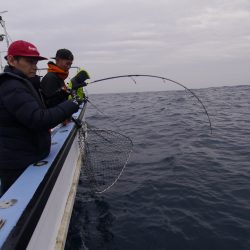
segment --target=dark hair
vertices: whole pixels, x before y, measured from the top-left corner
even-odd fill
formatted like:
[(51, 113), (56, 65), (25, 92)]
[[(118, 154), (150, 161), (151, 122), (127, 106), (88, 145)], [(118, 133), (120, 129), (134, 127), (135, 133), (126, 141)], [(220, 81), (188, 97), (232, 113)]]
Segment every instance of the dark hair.
[[(14, 59), (18, 61), (19, 61), (22, 56), (13, 56)], [(9, 66), (14, 68), (14, 67), (10, 65), (7, 59), (7, 58), (6, 56), (7, 63)]]
[(23, 57), (21, 56), (13, 56), (14, 59), (18, 61), (19, 60)]
[(56, 56), (54, 57), (52, 57), (52, 59), (56, 59), (60, 58), (61, 59), (74, 60), (74, 57), (71, 51), (67, 49), (60, 49), (56, 52)]

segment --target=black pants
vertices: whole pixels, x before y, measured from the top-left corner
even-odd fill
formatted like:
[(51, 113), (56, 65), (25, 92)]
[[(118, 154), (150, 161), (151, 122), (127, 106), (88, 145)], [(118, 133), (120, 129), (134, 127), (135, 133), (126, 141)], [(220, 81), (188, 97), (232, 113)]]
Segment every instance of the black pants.
[(1, 182), (0, 189), (0, 197), (5, 193), (16, 180), (22, 173), (25, 170), (8, 170), (4, 169), (6, 170), (0, 170), (0, 178)]

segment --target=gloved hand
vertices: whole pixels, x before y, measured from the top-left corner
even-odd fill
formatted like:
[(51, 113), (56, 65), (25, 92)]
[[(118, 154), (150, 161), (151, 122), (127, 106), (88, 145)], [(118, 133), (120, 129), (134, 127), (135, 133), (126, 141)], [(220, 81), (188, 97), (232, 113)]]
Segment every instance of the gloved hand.
[(72, 85), (72, 89), (77, 89), (81, 87), (87, 86), (87, 84), (86, 80), (89, 79), (90, 79), (90, 77), (87, 71), (86, 71), (82, 69), (82, 70), (79, 71), (71, 80)]
[(65, 95), (69, 96), (71, 94), (71, 90), (67, 88), (63, 87), (62, 86), (61, 91), (65, 93)]
[(62, 87), (56, 90), (56, 92), (51, 96), (58, 96), (59, 95), (66, 98), (66, 100), (71, 93), (71, 90), (64, 87)]

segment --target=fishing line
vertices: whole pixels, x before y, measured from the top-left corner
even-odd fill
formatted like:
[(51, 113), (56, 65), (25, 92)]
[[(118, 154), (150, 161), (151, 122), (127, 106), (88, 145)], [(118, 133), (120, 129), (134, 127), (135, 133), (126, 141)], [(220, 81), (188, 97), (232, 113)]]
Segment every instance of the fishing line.
[(135, 77), (146, 77), (155, 78), (163, 80), (163, 83), (167, 83), (165, 82), (168, 81), (176, 84), (182, 87), (198, 100), (198, 101), (201, 105), (208, 119), (211, 135), (212, 133), (212, 126), (210, 118), (207, 110), (205, 106), (198, 96), (191, 90), (184, 85), (178, 82), (165, 77), (155, 75), (143, 74), (129, 74), (127, 75), (121, 75), (110, 77), (99, 79), (91, 82), (88, 84), (91, 84), (103, 81), (111, 80), (119, 78), (127, 78), (127, 77), (132, 79), (135, 84), (136, 82), (134, 78)]
[(109, 117), (109, 115), (105, 113), (105, 112), (101, 110), (91, 101), (90, 101), (88, 97), (86, 99), (87, 103), (88, 102), (92, 105), (94, 109), (95, 109), (101, 114), (105, 116)]
[[(83, 171), (88, 182), (88, 186), (92, 193), (103, 193), (112, 187), (118, 180), (121, 176), (128, 162), (133, 147), (133, 143), (131, 139), (121, 133), (111, 130), (95, 128), (96, 127), (91, 126), (85, 122), (80, 121), (80, 123), (73, 119), (79, 129), (79, 142), (80, 152), (84, 166)], [(212, 132), (212, 127), (209, 115), (204, 104), (195, 93), (180, 83), (164, 77), (151, 75), (120, 75), (101, 79), (90, 82), (91, 84), (107, 80), (126, 77), (131, 78), (134, 83), (136, 84), (134, 77), (148, 77), (161, 79), (165, 83), (169, 81), (181, 86), (194, 97), (195, 97), (202, 106), (208, 118), (211, 134)], [(98, 108), (86, 97), (86, 101), (90, 103), (96, 110), (102, 114), (107, 115)]]

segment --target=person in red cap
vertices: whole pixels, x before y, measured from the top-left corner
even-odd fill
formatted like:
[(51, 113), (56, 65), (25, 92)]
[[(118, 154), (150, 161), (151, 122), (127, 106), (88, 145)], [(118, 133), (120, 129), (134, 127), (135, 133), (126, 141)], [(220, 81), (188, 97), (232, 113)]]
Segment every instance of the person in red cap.
[(9, 46), (6, 58), (8, 65), (4, 68), (4, 73), (0, 74), (0, 167), (1, 189), (1, 195), (5, 192), (25, 169), (31, 164), (39, 161), (46, 157), (50, 152), (51, 140), (51, 136), (49, 129), (59, 124), (79, 110), (79, 104), (73, 100), (67, 100), (51, 108), (46, 108), (37, 90), (32, 83), (30, 79), (36, 76), (37, 66), (38, 61), (47, 59), (41, 56), (36, 47), (32, 43), (20, 40), (14, 42)]

